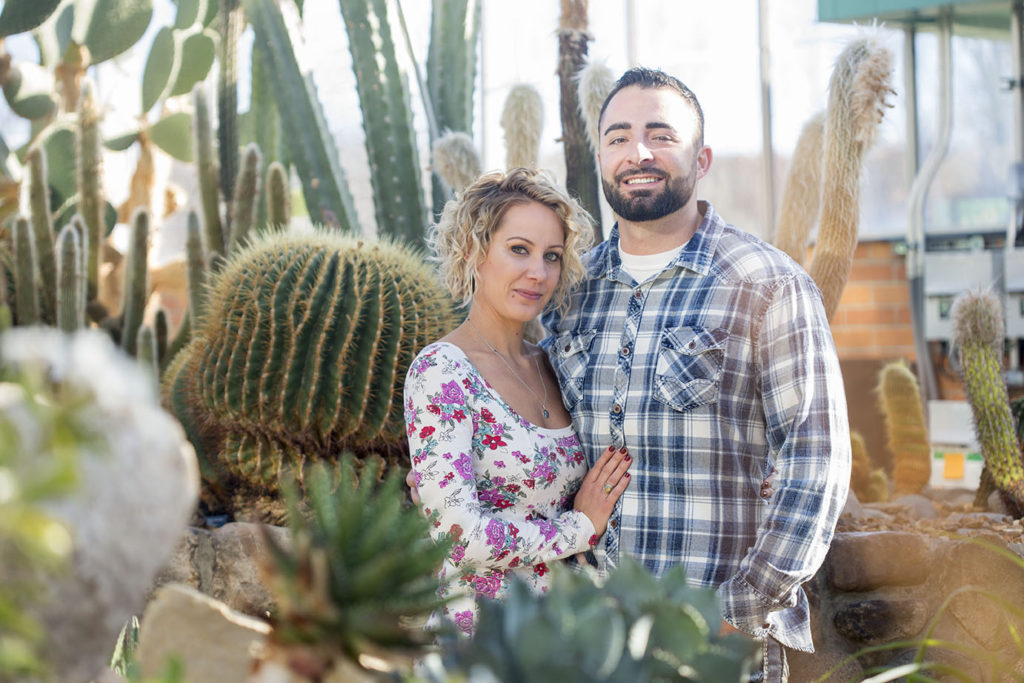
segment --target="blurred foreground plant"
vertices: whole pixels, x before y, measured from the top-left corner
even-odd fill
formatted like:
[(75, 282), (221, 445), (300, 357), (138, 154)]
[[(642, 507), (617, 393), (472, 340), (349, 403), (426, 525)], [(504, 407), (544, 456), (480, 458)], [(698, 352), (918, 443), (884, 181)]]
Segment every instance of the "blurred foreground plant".
[(260, 664), (260, 680), (270, 680), (275, 667), (318, 680), (327, 673), (363, 666), (367, 655), (411, 667), (411, 656), (422, 654), (431, 636), (416, 624), (443, 603), (437, 596), (437, 571), (449, 548), (447, 544), (433, 544), (428, 535), (429, 522), (405, 502), (402, 471), (391, 469), (381, 483), (379, 462), (368, 460), (357, 477), (354, 458), (348, 454), (342, 458), (336, 475), (319, 463), (310, 467), (304, 478), (306, 492), (305, 503), (300, 502), (294, 481), (283, 486), (293, 536), (288, 548), (268, 533), (264, 535), (272, 557), (263, 568), (265, 582), (276, 602), (266, 654)]
[(758, 644), (748, 637), (734, 634), (719, 637), (720, 609), (714, 589), (687, 586), (683, 569), (678, 566), (658, 579), (632, 558), (624, 557), (619, 567), (600, 585), (591, 574), (574, 572), (562, 565), (552, 566), (553, 582), (546, 594), (536, 595), (524, 584), (515, 581), (504, 601), (481, 600), (478, 629), (472, 640), (459, 641), (445, 658), (445, 680), (461, 675), (473, 680), (484, 670), (496, 680), (565, 683), (600, 681), (747, 681)]

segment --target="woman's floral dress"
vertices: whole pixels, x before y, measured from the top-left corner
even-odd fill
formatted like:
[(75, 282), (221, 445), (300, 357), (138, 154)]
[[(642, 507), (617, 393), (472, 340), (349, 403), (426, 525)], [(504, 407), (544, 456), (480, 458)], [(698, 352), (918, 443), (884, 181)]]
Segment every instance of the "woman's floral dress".
[(555, 429), (539, 427), (521, 417), (495, 392), (456, 345), (440, 341), (424, 348), (411, 365), (405, 383), (405, 418), (416, 485), (427, 515), (434, 515), (432, 535), (436, 540), (449, 534), (457, 540), (440, 573), (442, 596), (454, 590), (464, 595), (447, 604), (442, 613), (466, 634), (473, 633), (477, 597), (496, 598), (504, 594), (511, 575), (524, 579), (538, 592), (546, 590), (549, 579), (547, 563), (584, 551), (598, 542), (593, 525), (584, 513), (572, 510), (572, 501), (588, 468), (576, 433), (571, 426)]

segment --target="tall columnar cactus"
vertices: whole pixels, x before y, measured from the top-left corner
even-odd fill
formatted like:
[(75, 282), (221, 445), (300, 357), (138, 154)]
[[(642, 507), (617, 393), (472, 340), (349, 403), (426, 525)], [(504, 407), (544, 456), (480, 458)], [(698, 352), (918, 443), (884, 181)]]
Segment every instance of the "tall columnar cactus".
[[(275, 94), (274, 104), (280, 116), (281, 129), (288, 145), (287, 162), (294, 165), (302, 182), (303, 194), (307, 208), (314, 222), (338, 227), (343, 231), (361, 232), (355, 206), (310, 74), (303, 73), (295, 56), (288, 30), (276, 0), (241, 0), (246, 16), (252, 26), (266, 73), (272, 80), (271, 86)], [(386, 127), (390, 116), (394, 125), (401, 126), (397, 114), (364, 106), (363, 111), (381, 127)], [(404, 186), (406, 190), (420, 187), (418, 181)], [(380, 232), (388, 232), (391, 226), (383, 225)], [(376, 87), (381, 89), (381, 82), (376, 80)]]
[(417, 148), (413, 127), (407, 83), (399, 68), (388, 18), (387, 3), (383, 0), (340, 0), (339, 4), (346, 28), (361, 108), (373, 190), (378, 232), (413, 243), (422, 243), (427, 214), (420, 179)]
[(830, 83), (825, 145), (823, 193), (819, 234), (808, 271), (823, 293), (826, 313), (830, 320), (835, 311), (849, 275), (856, 246), (859, 218), (860, 178), (863, 156), (873, 141), (883, 114), (886, 96), (893, 91), (890, 85), (892, 56), (889, 51), (870, 39), (857, 39), (838, 56)]
[(580, 113), (585, 123), (588, 140), (593, 152), (598, 153), (600, 144), (599, 121), (600, 111), (604, 101), (613, 88), (616, 79), (609, 67), (603, 61), (589, 60), (580, 72), (577, 78), (577, 85)]
[(56, 266), (58, 285), (56, 293), (56, 321), (59, 328), (66, 332), (72, 332), (83, 327), (85, 322), (86, 287), (85, 266), (81, 239), (74, 225), (70, 223), (61, 230), (58, 239), (59, 249), (57, 253)]
[(199, 435), (198, 453), (216, 455), (202, 464), (208, 487), (275, 493), (282, 468), (320, 460), (333, 461), (343, 447), (359, 451), (393, 447), (404, 439), (402, 388), (409, 363), (419, 349), (455, 325), (452, 305), (437, 285), (432, 271), (415, 255), (387, 242), (358, 241), (332, 231), (305, 234), (269, 233), (234, 254), (212, 280), (205, 314), (195, 329), (193, 341), (167, 371), (171, 387), (164, 390), (173, 411)]
[(39, 295), (39, 270), (30, 223), (27, 218), (18, 216), (13, 223), (13, 236), (15, 260), (15, 302), (17, 323), (23, 326), (41, 323)]
[(197, 167), (203, 217), (203, 223), (206, 233), (207, 248), (212, 252), (225, 253), (226, 245), (220, 209), (220, 179), (219, 166), (214, 148), (212, 115), (205, 83), (196, 84), (193, 91), (195, 148), (194, 157)]
[(138, 330), (142, 324), (148, 291), (148, 245), (150, 225), (150, 216), (146, 209), (138, 209), (132, 218), (128, 250), (126, 261), (122, 311), (121, 344), (124, 350), (130, 355), (136, 355)]
[(901, 360), (886, 364), (880, 372), (878, 390), (880, 405), (886, 422), (889, 448), (893, 456), (893, 484), (895, 494), (918, 494), (930, 480), (930, 448), (921, 397), (916, 377), (906, 364)]
[(1006, 385), (1002, 375), (1003, 342), (1005, 334), (1004, 322), (1000, 301), (991, 291), (971, 291), (960, 296), (954, 301), (951, 313), (954, 323), (954, 346), (959, 352), (961, 371), (975, 423), (975, 430), (986, 465), (1003, 497), (1017, 518), (1024, 516), (1024, 467), (1011, 413)]
[(871, 462), (868, 454), (865, 440), (862, 434), (856, 430), (851, 430), (851, 453), (852, 459), (850, 487), (861, 502), (869, 502), (867, 496), (871, 470)]
[(433, 147), (434, 169), (438, 176), (455, 192), (460, 192), (474, 182), (481, 173), (481, 163), (476, 149), (471, 138), (465, 133), (449, 132), (436, 140)]
[(103, 240), (106, 234), (105, 217), (105, 202), (102, 190), (102, 138), (99, 127), (101, 117), (95, 101), (95, 96), (91, 83), (87, 82), (81, 92), (78, 113), (76, 171), (76, 185), (78, 193), (78, 211), (83, 217), (88, 228), (88, 253), (86, 258), (88, 293), (89, 301), (98, 297), (99, 271)]
[(501, 118), (501, 124), (504, 131), (506, 143), (506, 168), (510, 169), (520, 167), (534, 169), (539, 166), (539, 150), (544, 116), (542, 98), (536, 88), (527, 84), (520, 84), (512, 87), (506, 99)]
[[(220, 74), (217, 80), (218, 126), (217, 130), (220, 161), (220, 186), (225, 194), (231, 191), (235, 186), (238, 169), (238, 153), (239, 147), (237, 106), (238, 108), (238, 80), (237, 47), (242, 27), (242, 19), (238, 0), (219, 0), (219, 21), (220, 29), (219, 56)], [(233, 234), (232, 225), (234, 218), (232, 205), (228, 204), (224, 225), (225, 239)]]
[(188, 307), (187, 314), (191, 320), (198, 321), (202, 316), (208, 268), (206, 248), (198, 217), (194, 211), (190, 211), (187, 220), (186, 231), (186, 266), (188, 285)]
[(281, 163), (274, 161), (268, 167), (266, 185), (266, 206), (267, 228), (271, 230), (283, 230), (289, 225), (291, 217), (291, 206), (290, 185), (287, 171)]
[(258, 145), (251, 143), (244, 150), (240, 173), (237, 177), (233, 196), (232, 211), (231, 236), (229, 251), (234, 249), (245, 241), (253, 229), (256, 216), (256, 208), (259, 202), (262, 158)]
[(29, 151), (26, 158), (29, 175), (29, 198), (31, 222), (35, 243), (35, 253), (39, 262), (42, 314), (43, 320), (51, 321), (55, 320), (56, 302), (56, 276), (54, 230), (52, 216), (50, 212), (50, 197), (45, 155), (41, 148), (34, 146)]
[[(438, 131), (473, 131), (474, 87), (476, 72), (480, 13), (479, 0), (432, 0), (431, 36), (426, 63), (426, 86)], [(432, 200), (434, 213), (438, 215), (450, 196), (450, 191), (440, 180), (436, 174), (432, 174)]]
[(588, 44), (591, 39), (589, 31), (588, 10), (589, 0), (561, 0), (561, 13), (558, 26), (559, 58), (557, 69), (560, 85), (560, 108), (562, 128), (562, 137), (566, 166), (566, 187), (595, 220), (595, 239), (601, 241), (602, 237), (598, 174), (591, 151), (584, 122), (580, 114), (576, 80), (578, 74), (587, 62)]
[(819, 112), (806, 122), (799, 136), (788, 173), (776, 222), (775, 246), (785, 252), (800, 264), (804, 264), (811, 231), (818, 218), (822, 183), (822, 151), (825, 123), (825, 112)]

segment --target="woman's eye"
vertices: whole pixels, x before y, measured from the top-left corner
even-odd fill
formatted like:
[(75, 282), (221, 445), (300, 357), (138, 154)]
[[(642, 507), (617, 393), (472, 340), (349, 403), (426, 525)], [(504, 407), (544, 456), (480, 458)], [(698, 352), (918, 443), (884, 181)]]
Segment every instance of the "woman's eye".
[(562, 261), (562, 255), (557, 252), (550, 252), (545, 255), (546, 260), (555, 263)]
[(510, 248), (513, 253), (517, 254), (524, 255), (528, 253), (528, 251), (524, 245), (514, 245)]

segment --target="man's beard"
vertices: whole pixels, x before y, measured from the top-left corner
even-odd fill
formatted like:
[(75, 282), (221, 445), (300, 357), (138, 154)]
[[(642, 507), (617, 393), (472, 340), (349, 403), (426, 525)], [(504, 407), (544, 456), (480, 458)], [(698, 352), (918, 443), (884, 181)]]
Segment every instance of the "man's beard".
[[(635, 172), (619, 174), (612, 184), (602, 177), (603, 191), (611, 209), (618, 217), (631, 222), (639, 222), (657, 220), (678, 210), (688, 203), (694, 192), (696, 171), (696, 167), (685, 177), (670, 179), (660, 171), (647, 171), (641, 174)], [(629, 195), (618, 189), (621, 182), (628, 177), (640, 175), (656, 175), (666, 180), (665, 187), (659, 192), (634, 191)]]

